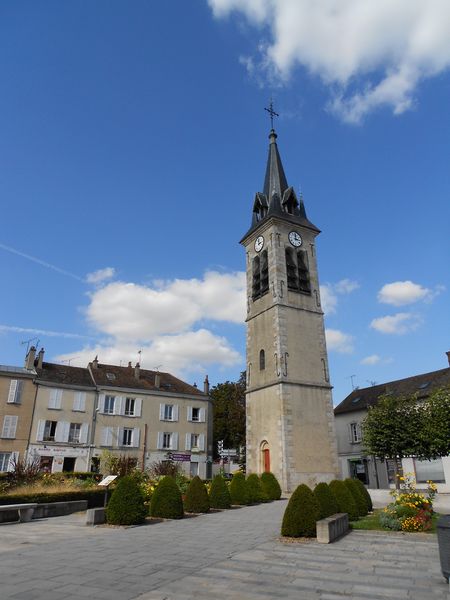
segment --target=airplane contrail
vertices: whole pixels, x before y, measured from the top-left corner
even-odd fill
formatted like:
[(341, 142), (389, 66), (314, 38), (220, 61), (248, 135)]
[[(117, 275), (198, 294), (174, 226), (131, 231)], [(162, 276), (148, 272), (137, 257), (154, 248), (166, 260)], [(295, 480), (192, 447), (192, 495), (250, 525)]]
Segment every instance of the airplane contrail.
[(0, 243), (0, 248), (29, 260), (47, 268), (55, 271), (61, 274), (72, 278), (78, 281), (85, 283), (86, 281), (85, 279), (79, 276), (49, 263), (31, 255), (24, 253), (4, 244)]
[(77, 339), (90, 339), (94, 340), (96, 338), (79, 334), (66, 332), (61, 332), (49, 330), (43, 330), (39, 329), (5, 325), (0, 325), (0, 332), (30, 333), (31, 334), (52, 337), (74, 338)]

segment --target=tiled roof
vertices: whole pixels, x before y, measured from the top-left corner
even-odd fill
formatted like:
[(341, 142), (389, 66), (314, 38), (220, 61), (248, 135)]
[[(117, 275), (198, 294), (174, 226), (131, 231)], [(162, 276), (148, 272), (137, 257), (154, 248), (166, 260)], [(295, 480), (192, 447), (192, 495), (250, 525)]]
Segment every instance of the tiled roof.
[(0, 373), (5, 373), (25, 376), (32, 377), (36, 375), (36, 373), (34, 369), (27, 369), (23, 367), (3, 365), (0, 365)]
[(38, 374), (37, 379), (38, 382), (46, 382), (67, 385), (73, 385), (94, 388), (94, 385), (90, 376), (87, 368), (43, 362), (43, 366), (42, 369), (36, 368)]
[(426, 398), (432, 392), (437, 389), (450, 386), (450, 368), (446, 368), (440, 370), (414, 376), (407, 378), (365, 388), (353, 390), (351, 394), (344, 399), (334, 410), (335, 415), (361, 410), (367, 408), (376, 404), (379, 397), (385, 394), (391, 394), (395, 396), (410, 396), (417, 394), (417, 398)]
[[(149, 391), (160, 391), (196, 395), (206, 398), (206, 395), (197, 388), (179, 379), (168, 373), (140, 369), (139, 378), (135, 378), (135, 368), (131, 366), (124, 367), (99, 363), (95, 369), (91, 362), (91, 371), (98, 387), (112, 387), (138, 389)], [(160, 385), (158, 389), (155, 385), (155, 376), (159, 373), (160, 381)]]

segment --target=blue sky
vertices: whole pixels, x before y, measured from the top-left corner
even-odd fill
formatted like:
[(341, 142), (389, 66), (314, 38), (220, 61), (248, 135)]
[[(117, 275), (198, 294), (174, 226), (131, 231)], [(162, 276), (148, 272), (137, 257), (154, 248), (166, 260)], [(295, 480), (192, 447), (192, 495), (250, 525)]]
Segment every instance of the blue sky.
[(46, 350), (46, 359), (84, 364), (98, 353), (100, 362), (136, 361), (140, 349), (144, 367), (168, 370), (200, 385), (206, 372), (213, 384), (238, 377), (245, 364), (244, 294), (244, 252), (237, 242), (249, 227), (254, 193), (262, 190), (270, 124), (264, 109), (272, 94), (279, 117), (276, 123), (279, 147), (289, 184), (303, 192), (308, 217), (319, 227), (318, 252), (335, 404), (351, 391), (351, 380), (361, 387), (448, 366), (444, 352), (449, 350), (449, 169), (450, 17), (447, 2), (400, 1), (391, 3), (349, 0), (318, 6), (305, 1), (248, 0), (144, 1), (18, 2), (0, 6), (0, 194), (2, 210), (0, 241), (0, 364), (22, 364), (26, 347), (21, 342), (37, 337)]

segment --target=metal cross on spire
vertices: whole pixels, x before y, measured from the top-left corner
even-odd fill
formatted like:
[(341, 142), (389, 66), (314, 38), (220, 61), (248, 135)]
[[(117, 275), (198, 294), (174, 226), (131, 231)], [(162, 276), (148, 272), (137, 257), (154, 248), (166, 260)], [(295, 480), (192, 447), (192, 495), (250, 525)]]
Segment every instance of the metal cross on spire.
[(279, 117), (279, 114), (273, 110), (273, 103), (272, 98), (270, 99), (269, 108), (264, 108), (264, 110), (265, 110), (269, 113), (271, 121), (271, 127), (272, 131), (274, 129), (273, 124), (273, 120), (274, 116)]

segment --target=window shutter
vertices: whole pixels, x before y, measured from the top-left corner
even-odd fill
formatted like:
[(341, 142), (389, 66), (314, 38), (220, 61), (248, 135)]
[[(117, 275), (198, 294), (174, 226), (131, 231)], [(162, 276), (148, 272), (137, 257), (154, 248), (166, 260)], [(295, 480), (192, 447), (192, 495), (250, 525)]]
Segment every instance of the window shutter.
[(160, 404), (160, 421), (163, 421), (164, 419), (164, 414), (165, 406), (164, 404)]
[(352, 430), (352, 423), (351, 423), (349, 424), (348, 425), (348, 438), (350, 443), (353, 443)]
[(136, 417), (140, 417), (142, 412), (142, 399), (140, 398), (136, 398), (135, 401), (135, 415)]
[(199, 415), (199, 421), (202, 422), (206, 422), (206, 409), (204, 408), (200, 408)]
[(85, 405), (86, 393), (84, 392), (75, 392), (73, 410), (76, 411), (85, 411)]
[(188, 421), (192, 421), (192, 406), (188, 406), (187, 409), (187, 419)]
[(50, 393), (50, 396), (48, 408), (56, 409), (60, 409), (61, 407), (62, 394), (62, 390), (58, 389), (52, 389)]
[[(163, 447), (163, 432), (158, 432), (157, 437), (157, 449), (162, 449)], [(161, 406), (163, 406), (162, 404)]]
[(190, 450), (191, 448), (191, 435), (190, 433), (186, 433), (185, 442), (185, 450)]
[(172, 418), (173, 421), (178, 421), (179, 413), (179, 409), (178, 405), (173, 405), (173, 409)]
[(15, 403), (16, 401), (16, 393), (18, 385), (18, 380), (12, 380), (10, 381), (10, 385), (7, 403)]
[(38, 423), (36, 439), (36, 441), (43, 441), (45, 425), (45, 420), (39, 420)]
[(81, 444), (86, 444), (87, 442), (88, 435), (89, 425), (88, 423), (82, 423), (80, 431), (80, 440), (79, 440)]
[(2, 432), (2, 438), (15, 438), (16, 430), (17, 426), (18, 416), (17, 415), (11, 416), (6, 415), (4, 418)]
[(357, 427), (357, 435), (358, 441), (361, 441), (362, 439), (362, 430), (361, 425), (359, 422), (356, 427)]
[(123, 446), (123, 442), (124, 428), (120, 427), (118, 427), (117, 430), (117, 445), (119, 446)]
[(75, 392), (74, 395), (74, 400), (72, 410), (74, 411), (78, 411), (79, 409), (79, 392)]
[(102, 428), (101, 437), (101, 446), (106, 446), (110, 445), (109, 442), (109, 440), (110, 428), (106, 427), (104, 427)]
[(123, 413), (122, 407), (123, 403), (123, 398), (119, 396), (117, 396), (115, 397), (114, 406), (114, 414), (117, 415), (122, 415)]
[(58, 421), (56, 426), (55, 433), (55, 442), (67, 442), (69, 434), (70, 424), (69, 422), (59, 421)]
[(132, 440), (132, 446), (136, 448), (139, 448), (140, 442), (140, 430), (139, 428), (135, 428), (133, 429)]
[(205, 438), (204, 434), (200, 434), (198, 440), (198, 444), (199, 450), (204, 451), (205, 447)]
[(176, 432), (174, 433), (172, 433), (172, 437), (171, 442), (172, 440), (171, 449), (174, 450), (178, 450), (178, 433)]
[(10, 472), (14, 471), (15, 465), (16, 465), (19, 458), (19, 452), (15, 451), (16, 452), (12, 452), (9, 458), (9, 459), (7, 467), (7, 471)]
[(98, 405), (99, 411), (100, 413), (104, 413), (105, 395), (106, 394), (100, 394), (99, 396)]

